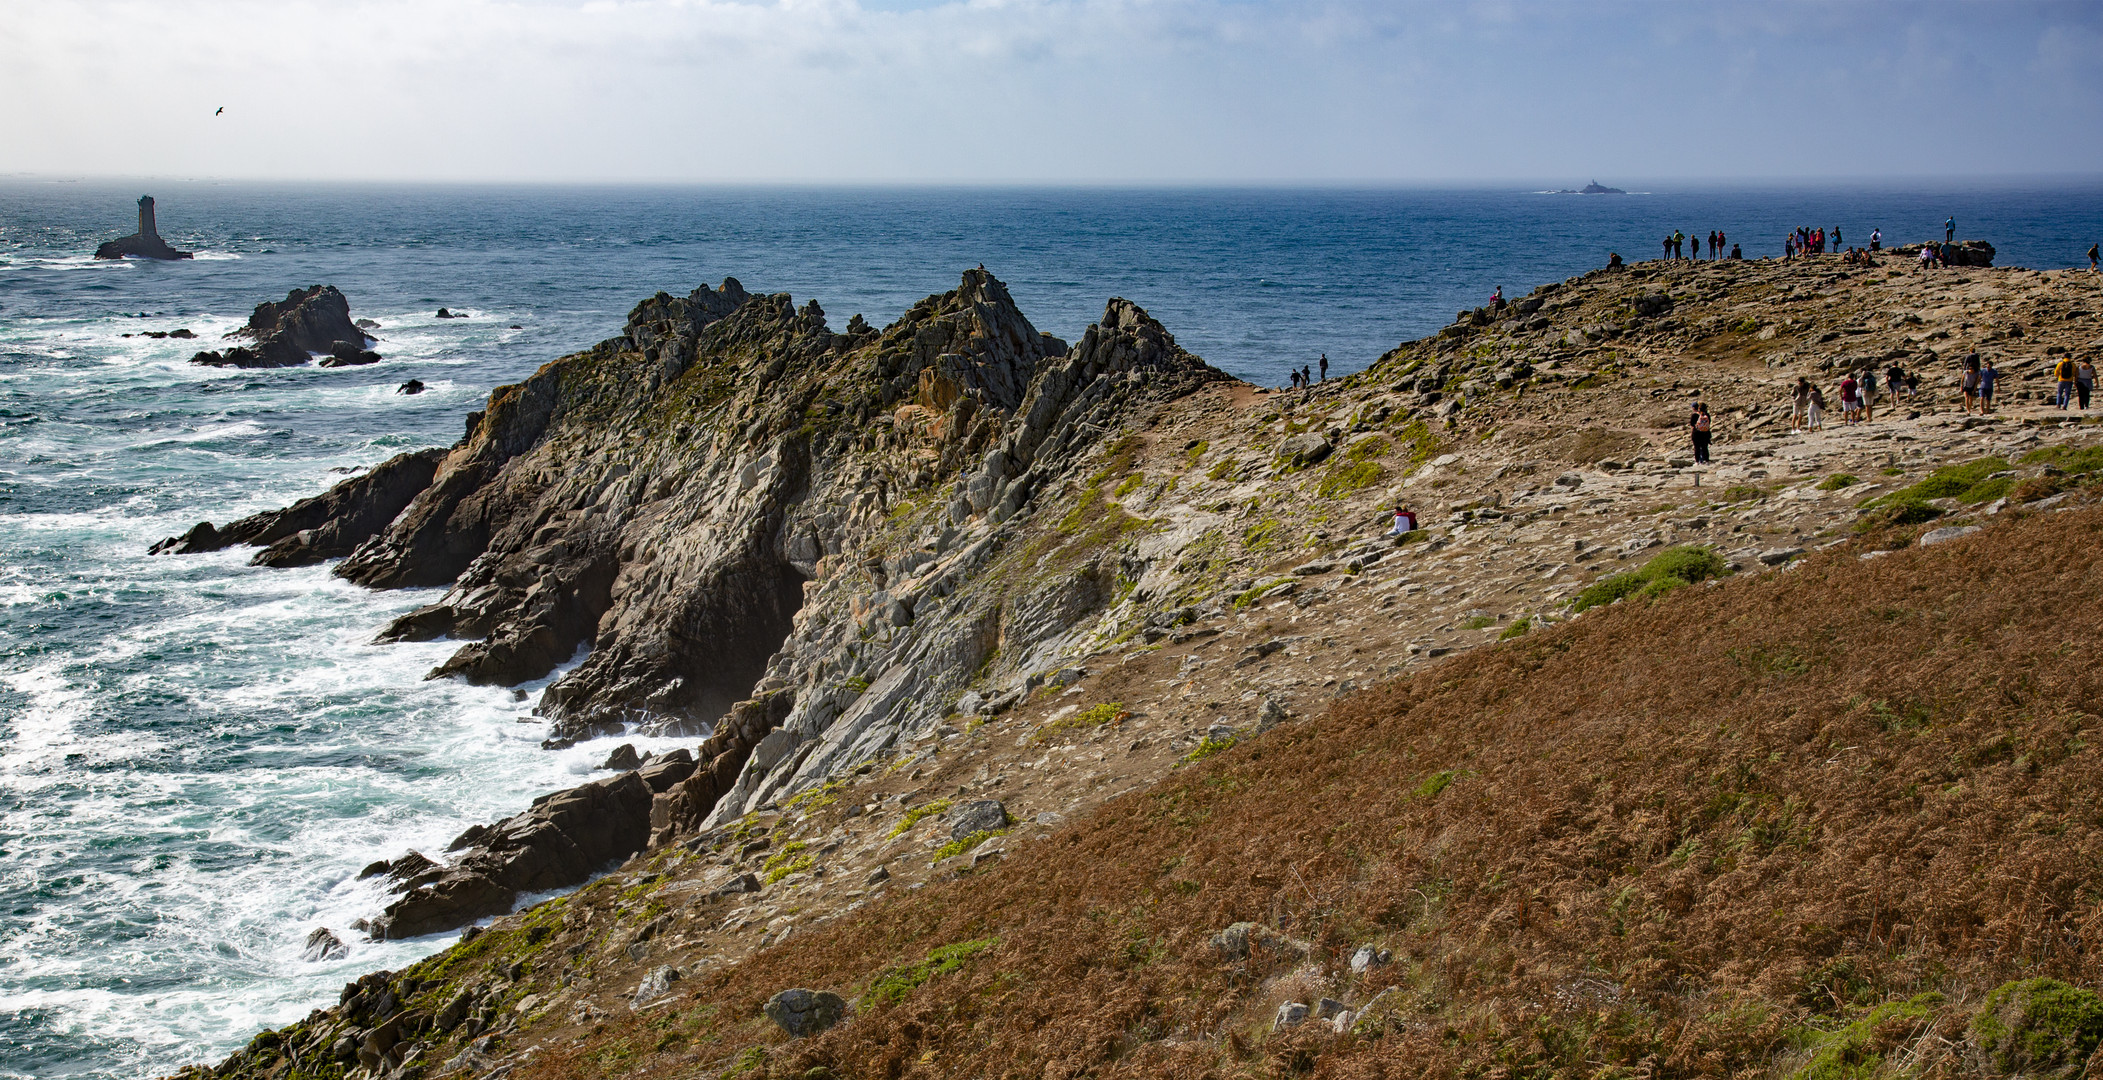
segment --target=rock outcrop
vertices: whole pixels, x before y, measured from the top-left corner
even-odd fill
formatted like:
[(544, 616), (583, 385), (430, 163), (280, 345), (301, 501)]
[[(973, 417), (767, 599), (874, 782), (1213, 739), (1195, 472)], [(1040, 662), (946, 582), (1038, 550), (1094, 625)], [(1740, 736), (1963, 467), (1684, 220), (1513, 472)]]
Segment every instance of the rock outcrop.
[(99, 245), (94, 255), (96, 259), (112, 260), (127, 257), (148, 258), (162, 260), (180, 260), (193, 258), (193, 252), (177, 250), (165, 242), (157, 232), (155, 202), (152, 197), (142, 195), (138, 202), (138, 232)]
[(335, 286), (318, 285), (290, 291), (284, 301), (259, 303), (245, 326), (229, 333), (227, 337), (244, 337), (255, 341), (254, 347), (236, 346), (218, 351), (200, 351), (190, 362), (210, 366), (231, 366), (247, 368), (297, 366), (309, 363), (315, 354), (327, 354), (321, 366), (332, 367), (374, 363), (382, 358), (367, 349), (373, 340), (350, 318), (348, 301)]
[(360, 475), (344, 481), (323, 494), (299, 501), (287, 508), (242, 518), (220, 529), (203, 521), (184, 534), (162, 540), (148, 549), (150, 554), (188, 554), (218, 550), (238, 543), (266, 548), (251, 560), (257, 565), (285, 567), (306, 565), (350, 554), (357, 546), (380, 531), (430, 484), (445, 451), (436, 449), (398, 455)]

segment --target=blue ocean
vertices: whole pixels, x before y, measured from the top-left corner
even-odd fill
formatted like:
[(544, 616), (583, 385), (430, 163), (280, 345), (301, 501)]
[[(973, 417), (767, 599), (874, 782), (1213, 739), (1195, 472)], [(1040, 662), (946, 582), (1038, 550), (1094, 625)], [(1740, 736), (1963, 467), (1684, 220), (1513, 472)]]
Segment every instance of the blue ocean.
[[(433, 597), (427, 592), (366, 592), (312, 569), (252, 569), (245, 550), (173, 558), (145, 554), (157, 538), (289, 503), (402, 450), (452, 442), (491, 388), (616, 333), (638, 299), (737, 276), (749, 290), (817, 299), (836, 328), (858, 313), (880, 326), (981, 263), (1005, 281), (1037, 327), (1073, 340), (1115, 295), (1144, 305), (1192, 351), (1233, 374), (1269, 385), (1326, 354), (1333, 375), (1360, 369), (1399, 342), (1431, 333), (1502, 285), (1508, 296), (1623, 258), (1656, 258), (1662, 235), (1723, 230), (1751, 257), (1778, 255), (1788, 228), (1837, 225), (1852, 244), (1880, 227), (1888, 245), (1939, 237), (1950, 215), (1961, 237), (1990, 240), (2004, 265), (2069, 267), (2103, 236), (2103, 184), (2077, 183), (1667, 191), (1584, 197), (1539, 191), (412, 187), (281, 186), (183, 181), (66, 183), (0, 179), (0, 921), (0, 1077), (139, 1077), (222, 1056), (261, 1028), (299, 1018), (361, 972), (401, 966), (451, 938), (354, 944), (348, 959), (307, 963), (299, 953), (314, 926), (344, 927), (382, 902), (357, 869), (412, 847), (435, 853), (457, 832), (587, 776), (613, 743), (541, 751), (542, 727), (512, 690), (422, 680), (451, 644), (370, 645), (376, 627)], [(310, 284), (335, 284), (378, 329), (376, 366), (243, 371), (189, 365), (262, 302)], [(156, 196), (161, 233), (194, 262), (93, 261), (96, 244), (132, 231), (138, 195)], [(412, 377), (429, 388), (413, 398), (395, 390)], [(183, 328), (197, 340), (145, 337)]]

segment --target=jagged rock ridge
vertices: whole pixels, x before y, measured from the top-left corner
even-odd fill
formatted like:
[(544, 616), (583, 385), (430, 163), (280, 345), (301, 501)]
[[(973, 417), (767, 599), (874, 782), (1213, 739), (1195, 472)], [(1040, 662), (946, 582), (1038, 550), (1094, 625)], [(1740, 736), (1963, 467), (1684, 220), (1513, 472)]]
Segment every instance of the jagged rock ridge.
[(373, 339), (351, 320), (347, 298), (333, 286), (317, 285), (289, 291), (284, 301), (258, 303), (247, 324), (226, 336), (253, 339), (255, 347), (236, 346), (222, 350), (200, 351), (190, 362), (210, 366), (231, 366), (247, 368), (299, 366), (310, 362), (314, 354), (327, 354), (320, 366), (334, 367), (370, 364), (383, 358), (367, 349)]

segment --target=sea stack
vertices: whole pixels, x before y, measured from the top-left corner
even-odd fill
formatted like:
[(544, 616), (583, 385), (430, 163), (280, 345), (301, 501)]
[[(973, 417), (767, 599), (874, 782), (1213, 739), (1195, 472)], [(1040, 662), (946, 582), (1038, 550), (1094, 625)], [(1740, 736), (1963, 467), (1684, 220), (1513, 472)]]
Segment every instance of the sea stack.
[(93, 256), (97, 259), (119, 259), (127, 256), (167, 260), (192, 259), (193, 253), (172, 248), (158, 235), (155, 214), (155, 200), (149, 195), (142, 195), (138, 202), (138, 232), (100, 245)]

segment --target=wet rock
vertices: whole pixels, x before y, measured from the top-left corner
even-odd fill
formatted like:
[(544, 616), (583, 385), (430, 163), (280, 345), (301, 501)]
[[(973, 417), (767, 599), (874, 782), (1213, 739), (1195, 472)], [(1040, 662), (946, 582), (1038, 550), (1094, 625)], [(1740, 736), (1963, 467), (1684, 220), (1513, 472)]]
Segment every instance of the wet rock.
[(163, 540), (148, 550), (154, 554), (188, 554), (242, 544), (266, 547), (253, 560), (256, 565), (283, 567), (305, 565), (345, 555), (381, 530), (431, 483), (445, 452), (433, 450), (397, 455), (362, 475), (341, 482), (324, 494), (302, 500), (285, 509), (250, 516), (216, 529), (204, 522), (179, 537)]
[(603, 770), (632, 771), (641, 768), (641, 759), (633, 744), (622, 744), (609, 754), (599, 767)]
[(479, 827), (466, 849), (440, 876), (407, 892), (374, 921), (375, 937), (406, 938), (456, 928), (475, 919), (508, 911), (518, 894), (566, 887), (578, 883), (612, 862), (641, 850), (648, 841), (651, 790), (637, 773), (628, 773), (543, 796), (530, 810), (487, 827)]
[(412, 379), (401, 384), (395, 392), (400, 395), (414, 396), (423, 392), (427, 388), (420, 380)]
[(692, 753), (682, 748), (660, 755), (654, 756), (638, 768), (638, 774), (654, 794), (663, 794), (693, 774), (697, 768)]
[(847, 1014), (844, 1000), (832, 992), (794, 988), (777, 993), (763, 1005), (763, 1013), (793, 1037), (802, 1038), (819, 1034), (840, 1022)]
[(318, 927), (310, 933), (306, 940), (301, 956), (302, 961), (316, 962), (340, 959), (348, 956), (349, 950), (347, 945), (343, 942), (326, 927)]
[(149, 554), (192, 554), (220, 550), (232, 541), (222, 540), (219, 531), (210, 521), (204, 521), (197, 524), (180, 536), (170, 537), (156, 543), (149, 548)]
[(1004, 804), (996, 800), (976, 800), (953, 807), (950, 813), (951, 823), (950, 834), (952, 839), (960, 840), (975, 834), (1004, 828), (1011, 820)]

